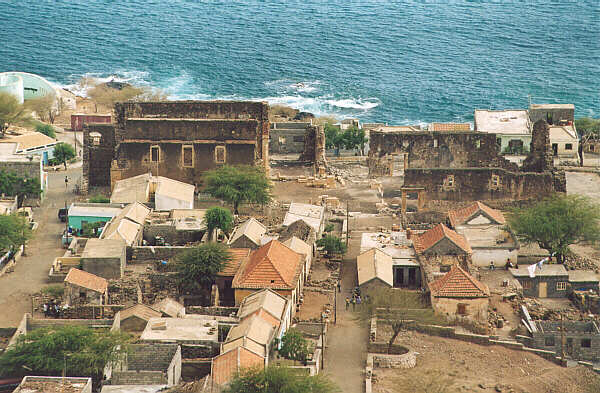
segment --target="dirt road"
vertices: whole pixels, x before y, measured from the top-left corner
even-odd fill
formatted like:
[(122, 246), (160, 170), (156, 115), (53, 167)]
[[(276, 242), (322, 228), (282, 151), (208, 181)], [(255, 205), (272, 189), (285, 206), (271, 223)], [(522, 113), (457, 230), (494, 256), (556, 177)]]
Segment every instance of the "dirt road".
[[(34, 220), (40, 225), (29, 242), (26, 251), (26, 255), (19, 260), (13, 272), (0, 277), (0, 327), (16, 327), (25, 312), (31, 312), (31, 295), (47, 285), (46, 281), (49, 269), (55, 257), (62, 256), (65, 252), (60, 243), (60, 234), (65, 225), (57, 219), (57, 209), (74, 200), (75, 196), (71, 191), (73, 185), (81, 175), (81, 169), (49, 173), (48, 186), (45, 199), (40, 207), (34, 209)], [(65, 173), (69, 178), (69, 193), (65, 189)]]

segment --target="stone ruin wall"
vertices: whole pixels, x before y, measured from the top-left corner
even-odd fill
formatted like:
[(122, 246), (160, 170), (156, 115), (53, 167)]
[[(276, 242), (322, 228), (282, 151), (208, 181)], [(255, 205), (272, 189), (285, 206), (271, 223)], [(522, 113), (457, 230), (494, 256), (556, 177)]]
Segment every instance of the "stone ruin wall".
[(314, 163), (316, 168), (320, 166), (325, 165), (326, 161), (325, 150), (325, 135), (323, 126), (311, 125), (306, 128), (304, 150), (298, 159), (301, 161), (309, 161)]
[[(84, 191), (93, 186), (110, 186), (113, 181), (150, 172), (193, 184), (200, 184), (204, 171), (217, 167), (215, 160), (215, 145), (226, 145), (226, 164), (262, 165), (268, 172), (269, 110), (268, 104), (263, 102), (227, 101), (166, 101), (168, 102), (120, 103), (115, 104), (115, 124), (109, 125), (90, 124), (84, 131), (84, 152), (83, 175)], [(194, 144), (194, 164), (192, 168), (182, 167), (182, 144)], [(150, 145), (158, 145), (161, 149), (161, 156), (158, 164), (150, 161)], [(101, 132), (102, 140), (99, 146), (93, 146), (89, 135), (91, 131)], [(208, 143), (193, 143), (192, 140), (214, 140), (216, 144)], [(149, 119), (170, 119), (163, 122)]]
[(404, 170), (404, 186), (424, 187), (428, 199), (443, 200), (522, 199), (538, 198), (556, 192), (566, 192), (566, 178), (564, 172), (554, 168), (549, 138), (549, 127), (543, 119), (534, 125), (530, 152), (521, 169), (500, 155), (495, 134), (490, 134), (471, 132), (371, 132), (371, 144), (368, 162), (371, 176), (391, 175), (391, 165), (397, 164), (392, 158), (394, 154), (407, 155), (408, 168)]

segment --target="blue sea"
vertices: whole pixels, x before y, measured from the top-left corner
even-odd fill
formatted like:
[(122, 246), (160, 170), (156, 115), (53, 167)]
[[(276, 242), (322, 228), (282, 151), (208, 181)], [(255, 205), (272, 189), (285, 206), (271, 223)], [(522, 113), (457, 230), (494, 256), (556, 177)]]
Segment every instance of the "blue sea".
[(600, 116), (600, 1), (453, 1), (449, 2), (351, 1), (255, 1), (130, 0), (126, 1), (90, 0), (0, 0), (0, 71), (18, 70), (40, 74), (55, 83), (80, 92), (76, 82), (84, 75), (106, 80), (115, 79), (162, 88), (174, 99), (258, 99), (287, 105), (319, 115), (331, 114), (341, 118), (358, 116), (361, 120), (405, 124), (439, 121), (472, 121), (474, 108), (526, 108), (530, 99), (535, 103), (575, 103), (577, 116)]

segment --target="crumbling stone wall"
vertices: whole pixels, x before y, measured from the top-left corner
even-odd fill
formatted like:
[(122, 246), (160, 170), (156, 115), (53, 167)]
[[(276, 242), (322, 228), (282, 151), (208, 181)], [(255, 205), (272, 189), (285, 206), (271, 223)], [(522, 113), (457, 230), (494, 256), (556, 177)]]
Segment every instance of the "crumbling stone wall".
[[(174, 101), (170, 102), (119, 103), (115, 105), (116, 124), (109, 126), (94, 125), (84, 132), (84, 190), (93, 185), (105, 186), (118, 180), (149, 172), (193, 184), (201, 184), (203, 173), (224, 163), (232, 165), (243, 164), (264, 166), (268, 171), (269, 105), (263, 102), (227, 101)], [(93, 142), (88, 136), (93, 127), (98, 132), (106, 131), (107, 137), (103, 136), (101, 145), (93, 147)], [(183, 146), (192, 146), (191, 162), (183, 162)], [(159, 146), (158, 161), (152, 161), (150, 146)], [(101, 162), (100, 167), (95, 169), (96, 161)]]
[[(595, 328), (590, 325), (594, 322), (569, 321), (564, 321), (563, 323), (565, 342), (563, 347), (565, 354), (576, 360), (583, 360), (596, 362), (600, 360), (600, 335)], [(561, 353), (562, 339), (560, 322), (541, 321), (540, 324), (543, 324), (543, 330), (533, 334), (532, 344), (536, 348), (553, 351), (559, 356)]]
[(306, 129), (304, 149), (299, 159), (301, 161), (309, 161), (315, 163), (316, 168), (317, 166), (325, 164), (325, 135), (323, 126), (309, 125)]
[[(83, 163), (82, 192), (88, 193), (89, 187), (104, 186), (110, 186), (110, 169), (114, 154), (115, 142), (115, 128), (113, 124), (85, 124), (83, 130)], [(93, 132), (101, 134), (99, 144), (95, 145), (93, 139), (89, 134)]]
[[(418, 169), (409, 168), (405, 172), (404, 184), (425, 188), (427, 199), (437, 199), (458, 201), (465, 200), (500, 199), (527, 199), (533, 197), (539, 197), (553, 193), (555, 189), (554, 184), (555, 178), (553, 172), (535, 173), (531, 172), (527, 173), (509, 171), (502, 168), (474, 168), (446, 169), (440, 168)], [(452, 178), (452, 184), (448, 183)]]
[(553, 160), (549, 132), (549, 125), (544, 120), (540, 120), (534, 123), (532, 134), (532, 140), (530, 146), (530, 153), (524, 162), (522, 168), (523, 171), (538, 172), (550, 171), (554, 169)]
[(407, 164), (409, 168), (457, 168), (480, 167), (498, 167), (513, 170), (517, 170), (516, 164), (511, 163), (498, 154), (499, 148), (495, 134), (472, 132), (454, 132), (400, 131), (394, 132), (372, 131), (370, 135), (368, 164), (370, 176), (388, 175), (392, 172), (389, 166), (393, 155), (408, 155)]

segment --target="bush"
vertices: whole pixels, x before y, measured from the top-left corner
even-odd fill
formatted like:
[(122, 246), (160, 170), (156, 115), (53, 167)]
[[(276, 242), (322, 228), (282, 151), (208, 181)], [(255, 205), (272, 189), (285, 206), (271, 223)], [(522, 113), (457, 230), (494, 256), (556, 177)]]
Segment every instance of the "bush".
[(60, 298), (63, 296), (64, 292), (64, 286), (60, 284), (54, 284), (46, 287), (41, 290), (41, 294), (47, 295), (54, 298)]
[(36, 131), (52, 138), (56, 138), (54, 127), (48, 124), (47, 124), (40, 123), (35, 126)]
[(334, 224), (330, 223), (326, 225), (324, 229), (324, 232), (328, 233), (333, 231), (335, 227)]
[(107, 197), (102, 195), (95, 195), (97, 196), (90, 197), (89, 200), (90, 203), (110, 203), (110, 198)]
[(95, 238), (100, 236), (101, 232), (99, 229), (104, 227), (106, 223), (101, 221), (97, 222), (89, 223), (85, 223), (82, 227), (81, 235), (84, 237), (92, 238), (93, 237)]

